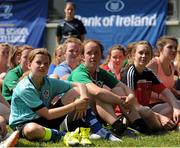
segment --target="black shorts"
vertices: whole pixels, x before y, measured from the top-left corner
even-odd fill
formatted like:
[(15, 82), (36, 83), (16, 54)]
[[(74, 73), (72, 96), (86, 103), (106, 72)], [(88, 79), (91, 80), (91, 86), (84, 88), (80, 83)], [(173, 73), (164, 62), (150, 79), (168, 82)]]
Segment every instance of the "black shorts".
[(65, 117), (64, 115), (63, 117), (51, 120), (46, 120), (48, 119), (42, 118), (43, 117), (37, 119), (31, 120), (28, 122), (28, 121), (21, 124), (16, 125), (14, 128), (11, 129), (15, 130), (19, 130), (20, 132), (20, 137), (24, 137), (23, 132), (22, 133), (24, 126), (25, 128), (26, 124), (31, 123), (36, 123), (40, 125), (45, 127), (59, 130), (59, 127), (60, 125), (63, 121)]
[(63, 121), (65, 118), (65, 116), (63, 116), (63, 117), (51, 120), (48, 120), (44, 118), (40, 117), (40, 118), (28, 121), (21, 124), (18, 124), (17, 127), (16, 125), (14, 129), (18, 129), (18, 130), (25, 126), (26, 124), (31, 123), (36, 123), (42, 126), (49, 128), (51, 128), (59, 130), (59, 126)]
[[(48, 120), (45, 118), (41, 117), (37, 119), (26, 121), (17, 125), (13, 126), (12, 129), (15, 130), (19, 130), (22, 135), (22, 131), (26, 124), (31, 123), (36, 123), (40, 125), (45, 127), (59, 130), (59, 127), (61, 123), (62, 123), (66, 116), (67, 115), (54, 119), (50, 120)], [(59, 99), (55, 105), (50, 107), (50, 108), (54, 108), (63, 106), (63, 105), (60, 99)]]
[(70, 131), (74, 131), (76, 128), (81, 127), (89, 127), (85, 122), (85, 121), (81, 119), (75, 120), (73, 120), (75, 113), (76, 112), (73, 112), (69, 113), (66, 117), (64, 121), (61, 125), (61, 130)]

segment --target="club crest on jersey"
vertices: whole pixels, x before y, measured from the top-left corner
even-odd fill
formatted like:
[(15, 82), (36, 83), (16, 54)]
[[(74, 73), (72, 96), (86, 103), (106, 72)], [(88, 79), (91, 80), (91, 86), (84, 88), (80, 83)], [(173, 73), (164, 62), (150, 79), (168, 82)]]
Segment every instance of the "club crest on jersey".
[(49, 96), (49, 90), (44, 90), (43, 93), (43, 98), (48, 98)]
[(102, 88), (103, 86), (103, 82), (99, 81), (96, 81), (96, 85)]

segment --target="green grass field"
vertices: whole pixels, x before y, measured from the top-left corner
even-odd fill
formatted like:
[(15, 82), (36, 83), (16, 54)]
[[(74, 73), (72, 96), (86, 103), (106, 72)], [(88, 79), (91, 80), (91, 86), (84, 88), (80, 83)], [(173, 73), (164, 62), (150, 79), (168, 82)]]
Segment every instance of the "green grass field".
[[(135, 139), (133, 138), (125, 137), (127, 136), (122, 137), (123, 142), (112, 142), (105, 140), (93, 140), (93, 147), (180, 147), (180, 133), (177, 131), (173, 131), (169, 132), (161, 134), (149, 136), (142, 135)], [(16, 146), (19, 147), (65, 147), (61, 139), (58, 143), (46, 142), (31, 142), (24, 139), (20, 139), (17, 144)]]

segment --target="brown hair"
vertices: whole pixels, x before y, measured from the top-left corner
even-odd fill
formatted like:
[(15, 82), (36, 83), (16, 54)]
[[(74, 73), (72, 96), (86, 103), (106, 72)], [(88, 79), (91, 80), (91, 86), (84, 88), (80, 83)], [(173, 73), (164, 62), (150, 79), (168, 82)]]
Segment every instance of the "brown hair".
[(5, 47), (11, 49), (12, 47), (10, 44), (6, 43), (0, 43), (1, 48), (2, 47)]
[(131, 59), (131, 55), (133, 47), (136, 43), (137, 42), (131, 42), (127, 45), (126, 50), (126, 55), (128, 59), (130, 57)]
[(156, 47), (159, 52), (162, 48), (163, 50), (163, 48), (168, 42), (168, 40), (172, 40), (172, 41), (176, 42), (177, 46), (178, 45), (178, 41), (175, 37), (169, 36), (164, 36), (160, 37), (156, 43)]
[(8, 65), (9, 69), (11, 69), (17, 66), (18, 64), (19, 63), (15, 63), (15, 57), (19, 54), (21, 54), (22, 50), (23, 49), (19, 47), (21, 46), (14, 46), (14, 47), (10, 49), (8, 59)]
[(11, 69), (17, 66), (19, 63), (15, 63), (15, 56), (16, 58), (17, 54), (21, 54), (24, 49), (29, 49), (29, 48), (33, 49), (32, 46), (26, 45), (21, 45), (17, 46), (14, 46), (14, 47), (10, 49), (9, 54), (8, 61), (8, 65), (9, 69)]
[(103, 64), (101, 65), (106, 65), (109, 61), (111, 57), (111, 54), (113, 50), (117, 50), (122, 51), (123, 55), (126, 56), (125, 48), (121, 45), (116, 45), (112, 46), (111, 48), (109, 48), (107, 57), (106, 58)]
[(76, 6), (74, 2), (66, 2), (64, 9), (65, 7), (66, 9), (67, 5), (72, 5), (75, 11), (76, 7)]
[(177, 53), (175, 59), (175, 61), (176, 65), (175, 63), (176, 67), (176, 71), (178, 72), (178, 76), (180, 76), (180, 45), (178, 45)]
[(126, 50), (126, 52), (127, 62), (124, 63), (124, 67), (128, 67), (129, 65), (133, 64), (132, 51), (133, 48), (136, 43), (137, 42), (131, 42), (127, 45)]
[(89, 42), (93, 42), (98, 45), (101, 51), (101, 56), (103, 59), (103, 54), (104, 48), (100, 41), (92, 39), (88, 39), (90, 40), (86, 40), (83, 42), (83, 46), (81, 54), (84, 55), (84, 49), (85, 45), (89, 43)]
[(40, 54), (48, 56), (50, 62), (49, 65), (51, 62), (51, 56), (47, 50), (48, 49), (42, 48), (38, 48), (33, 50), (32, 50), (29, 55), (28, 58), (29, 62), (31, 63), (34, 59), (36, 55)]
[[(51, 62), (51, 55), (48, 53), (47, 49), (43, 48), (37, 48), (31, 51), (30, 52), (28, 56), (28, 61), (31, 63), (34, 59), (36, 55), (40, 54), (44, 55), (47, 55), (49, 59), (49, 65)], [(30, 71), (29, 69), (28, 71), (27, 71), (24, 73), (23, 74), (19, 79), (18, 82), (20, 81), (25, 77), (29, 75)]]

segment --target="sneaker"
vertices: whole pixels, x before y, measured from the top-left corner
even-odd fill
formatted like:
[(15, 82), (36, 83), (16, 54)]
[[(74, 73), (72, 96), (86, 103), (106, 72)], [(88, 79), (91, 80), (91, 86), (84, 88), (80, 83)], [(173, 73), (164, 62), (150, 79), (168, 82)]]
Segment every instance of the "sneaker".
[(88, 138), (95, 140), (103, 138), (99, 135), (94, 133), (93, 133), (89, 135), (91, 136)]
[(80, 135), (81, 137), (80, 144), (84, 146), (91, 145), (92, 145), (92, 142), (90, 140), (90, 128), (88, 128), (80, 127)]
[(123, 141), (119, 138), (111, 134), (112, 135), (110, 135), (108, 140), (116, 142), (121, 142)]
[(66, 133), (63, 139), (63, 143), (67, 146), (69, 146), (67, 142), (68, 137), (69, 139), (70, 132), (66, 132)]
[(123, 135), (125, 135), (129, 137), (136, 138), (140, 135), (140, 132), (130, 127), (126, 127), (128, 128), (124, 131)]
[(66, 146), (75, 146), (79, 145), (80, 141), (79, 142), (80, 136), (80, 132), (79, 134), (80, 131), (78, 127), (75, 131), (71, 132), (67, 132), (65, 136), (64, 137), (63, 141)]
[[(121, 141), (121, 142), (123, 141), (112, 134), (111, 133), (107, 134), (110, 135), (105, 138), (106, 140), (115, 141)], [(96, 139), (94, 140), (101, 139), (103, 138), (104, 139), (103, 137), (95, 133), (93, 133), (90, 135), (90, 139), (94, 139), (92, 140)]]

